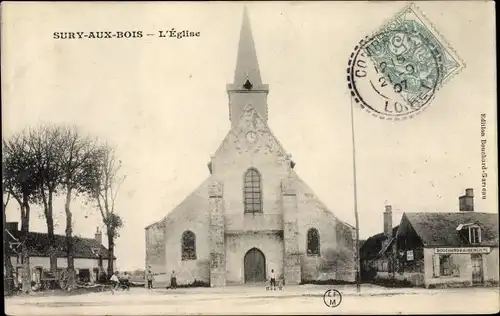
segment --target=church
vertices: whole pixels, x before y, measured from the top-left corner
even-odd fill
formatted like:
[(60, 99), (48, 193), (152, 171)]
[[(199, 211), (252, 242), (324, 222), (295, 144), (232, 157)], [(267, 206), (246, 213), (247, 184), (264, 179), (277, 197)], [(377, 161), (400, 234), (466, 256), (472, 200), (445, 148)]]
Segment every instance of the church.
[(174, 270), (179, 285), (189, 285), (196, 281), (214, 286), (266, 282), (272, 269), (277, 278), (284, 281), (287, 285), (329, 280), (355, 281), (355, 229), (350, 225), (339, 220), (318, 198), (294, 170), (295, 163), (269, 128), (267, 98), (270, 87), (262, 81), (248, 14), (245, 8), (240, 34), (236, 67), (233, 83), (226, 86), (229, 102), (230, 129), (208, 164), (209, 175), (195, 190), (161, 220), (146, 227), (146, 264), (155, 275), (154, 287), (169, 286), (170, 276)]

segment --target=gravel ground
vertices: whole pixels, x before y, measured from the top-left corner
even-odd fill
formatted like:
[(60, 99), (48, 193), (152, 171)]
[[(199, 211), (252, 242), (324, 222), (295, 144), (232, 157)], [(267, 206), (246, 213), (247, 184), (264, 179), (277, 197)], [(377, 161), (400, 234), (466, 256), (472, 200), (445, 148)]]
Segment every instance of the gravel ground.
[[(399, 314), (417, 313), (421, 314), (440, 313), (462, 314), (467, 313), (493, 313), (499, 311), (500, 295), (498, 288), (473, 288), (432, 290), (417, 288), (402, 289), (386, 288), (370, 285), (363, 285), (360, 293), (356, 292), (355, 286), (324, 286), (305, 285), (301, 286), (286, 287), (283, 291), (267, 291), (261, 287), (243, 286), (234, 286), (222, 288), (196, 288), (169, 290), (161, 289), (148, 290), (143, 288), (133, 288), (129, 291), (113, 293), (108, 292), (69, 296), (24, 296), (5, 298), (5, 312), (10, 315), (133, 315), (158, 314), (304, 314)], [(342, 294), (342, 303), (335, 308), (327, 307), (324, 302), (323, 295), (330, 288), (339, 290)]]

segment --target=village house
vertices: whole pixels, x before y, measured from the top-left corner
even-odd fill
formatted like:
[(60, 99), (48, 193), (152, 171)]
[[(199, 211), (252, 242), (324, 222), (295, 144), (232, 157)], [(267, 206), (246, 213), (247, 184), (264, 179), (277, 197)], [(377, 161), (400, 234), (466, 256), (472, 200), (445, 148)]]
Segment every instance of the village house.
[[(77, 276), (80, 280), (88, 282), (95, 282), (102, 272), (107, 273), (108, 259), (108, 249), (102, 245), (102, 232), (97, 228), (94, 238), (88, 238), (74, 237), (74, 265)], [(29, 232), (25, 242), (29, 256), (29, 260), (31, 280), (38, 283), (43, 279), (47, 271), (50, 271), (49, 246), (48, 237), (48, 233)], [(18, 272), (23, 266), (18, 255), (21, 251), (22, 232), (18, 229), (18, 222), (7, 222), (5, 227), (8, 237), (8, 241), (7, 253), (10, 257), (14, 271), (14, 279), (19, 281), (20, 275)], [(67, 268), (66, 239), (65, 235), (54, 235), (55, 239), (57, 256), (57, 265), (59, 272), (63, 269)], [(113, 267), (116, 267), (116, 258), (114, 258), (114, 263)]]
[(394, 258), (393, 254), (395, 237), (399, 226), (392, 227), (392, 207), (388, 204), (385, 208), (383, 226), (383, 232), (370, 237), (360, 246), (361, 277), (363, 281), (370, 281), (380, 279), (389, 279), (391, 274), (394, 270)]
[[(498, 214), (475, 212), (473, 189), (466, 189), (466, 193), (459, 198), (459, 211), (448, 213), (432, 213), (428, 212), (414, 213), (404, 213), (393, 237), (388, 239), (386, 246), (381, 249), (374, 258), (362, 258), (362, 262), (366, 262), (377, 270), (377, 278), (392, 278), (397, 280), (410, 282), (415, 286), (423, 286), (427, 288), (442, 287), (453, 287), (489, 285), (499, 285), (499, 237)], [(393, 262), (384, 266), (379, 263), (384, 262)]]

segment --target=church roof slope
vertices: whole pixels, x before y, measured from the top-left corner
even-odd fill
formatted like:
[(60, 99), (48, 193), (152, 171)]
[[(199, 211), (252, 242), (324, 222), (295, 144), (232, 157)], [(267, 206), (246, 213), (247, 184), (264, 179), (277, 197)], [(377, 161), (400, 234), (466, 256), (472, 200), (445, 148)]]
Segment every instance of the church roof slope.
[[(173, 209), (160, 220), (145, 227), (147, 229), (157, 224), (161, 224), (163, 222), (173, 219), (179, 212), (183, 210), (183, 206), (188, 203), (192, 202), (195, 197), (201, 198), (202, 201), (208, 198), (208, 187), (209, 181), (213, 178), (209, 175), (200, 185), (189, 194), (183, 198), (181, 202), (177, 204)], [(188, 208), (188, 212), (184, 212), (184, 214), (191, 213), (196, 213), (200, 210)]]
[(291, 176), (296, 179), (299, 184), (300, 185), (301, 185), (307, 195), (310, 195), (311, 197), (325, 213), (327, 213), (334, 217), (337, 220), (345, 225), (349, 226), (352, 229), (356, 228), (355, 227), (346, 222), (339, 219), (319, 198), (314, 192), (311, 188), (298, 174), (295, 170), (291, 170)]

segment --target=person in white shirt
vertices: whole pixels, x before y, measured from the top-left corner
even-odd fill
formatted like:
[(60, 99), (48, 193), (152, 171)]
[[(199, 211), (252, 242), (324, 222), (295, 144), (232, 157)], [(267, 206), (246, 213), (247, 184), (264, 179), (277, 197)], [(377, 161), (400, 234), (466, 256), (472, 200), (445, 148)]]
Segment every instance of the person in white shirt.
[(276, 277), (273, 269), (271, 269), (271, 271), (269, 275), (270, 281), (270, 289), (272, 290), (276, 290)]
[(116, 272), (111, 276), (110, 280), (112, 283), (114, 288), (117, 289), (119, 285), (119, 281), (118, 276), (117, 277), (118, 272)]

